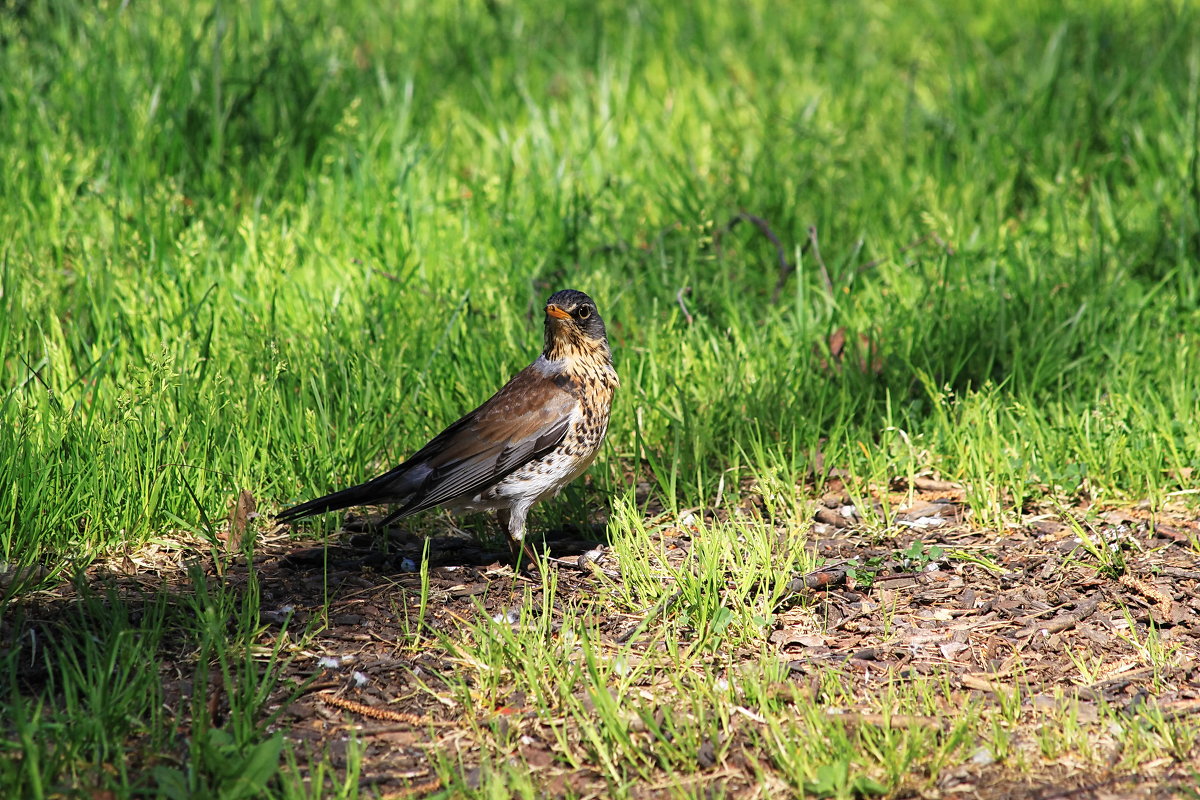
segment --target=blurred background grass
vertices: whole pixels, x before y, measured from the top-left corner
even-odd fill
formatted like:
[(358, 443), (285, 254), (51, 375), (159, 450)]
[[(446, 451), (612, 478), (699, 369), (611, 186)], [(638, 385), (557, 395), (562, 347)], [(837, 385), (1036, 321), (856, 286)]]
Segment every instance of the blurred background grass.
[[(588, 2), (180, 2), (137, 4), (28, 1), (0, 9), (0, 231), (0, 561), (63, 563), (173, 529), (199, 530), (224, 515), (237, 489), (249, 488), (268, 509), (364, 478), (409, 453), (537, 355), (541, 301), (558, 287), (589, 291), (607, 319), (624, 385), (592, 489), (575, 488), (567, 510), (631, 491), (627, 471), (646, 463), (656, 492), (669, 506), (710, 503), (727, 472), (795, 484), (812, 465), (868, 482), (932, 469), (972, 485), (971, 503), (986, 522), (1044, 490), (1162, 501), (1191, 487), (1200, 458), (1200, 164), (1200, 19), (1190, 3), (1150, 2)], [(762, 219), (795, 269), (777, 291), (780, 253), (755, 224), (729, 225), (741, 211)], [(849, 345), (839, 365), (827, 343), (842, 328)]]

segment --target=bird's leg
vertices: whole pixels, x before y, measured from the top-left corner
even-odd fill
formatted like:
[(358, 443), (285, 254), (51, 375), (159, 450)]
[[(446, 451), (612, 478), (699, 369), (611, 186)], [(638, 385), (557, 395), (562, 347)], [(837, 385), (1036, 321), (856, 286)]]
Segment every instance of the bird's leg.
[(511, 553), (514, 565), (518, 564), (520, 555), (519, 546), (519, 540), (513, 538), (510, 532), (510, 526), (511, 512), (508, 508), (497, 509), (496, 515), (497, 521), (500, 527), (503, 531)]
[(526, 569), (530, 571), (536, 571), (538, 562), (536, 553), (533, 550), (528, 542), (523, 539), (521, 541), (521, 548), (524, 554), (526, 561)]
[(538, 562), (536, 555), (525, 538), (524, 524), (525, 514), (518, 514), (515, 518), (510, 508), (497, 510), (497, 520), (506, 533), (513, 560), (514, 566), (519, 567), (524, 559), (525, 570), (530, 571), (535, 570)]

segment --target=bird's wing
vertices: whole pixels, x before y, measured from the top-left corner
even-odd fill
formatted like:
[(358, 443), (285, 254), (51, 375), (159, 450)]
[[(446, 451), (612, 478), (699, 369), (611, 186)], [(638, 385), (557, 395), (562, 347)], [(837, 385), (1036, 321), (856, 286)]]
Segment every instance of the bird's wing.
[(577, 398), (558, 386), (540, 370), (532, 366), (519, 373), (484, 404), (445, 430), (399, 467), (373, 481), (380, 493), (390, 495), (403, 505), (390, 518), (398, 519), (455, 499), (471, 497), (488, 488), (529, 462), (546, 454), (563, 440), (577, 406)]

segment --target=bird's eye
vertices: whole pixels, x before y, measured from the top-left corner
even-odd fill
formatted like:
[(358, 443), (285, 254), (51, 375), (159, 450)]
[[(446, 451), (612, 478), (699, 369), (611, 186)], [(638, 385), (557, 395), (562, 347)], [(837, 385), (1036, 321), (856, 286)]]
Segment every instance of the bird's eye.
[(591, 314), (591, 310), (589, 306), (584, 306), (577, 310), (576, 315), (577, 319), (581, 320), (585, 320), (589, 318)]

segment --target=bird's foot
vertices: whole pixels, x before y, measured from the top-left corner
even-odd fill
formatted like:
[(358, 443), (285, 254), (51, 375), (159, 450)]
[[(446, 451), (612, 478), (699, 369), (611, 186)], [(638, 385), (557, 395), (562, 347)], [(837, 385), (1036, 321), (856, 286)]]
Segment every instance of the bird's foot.
[(510, 538), (509, 543), (513, 559), (514, 569), (528, 573), (535, 573), (539, 570), (540, 561), (528, 542), (523, 539)]

